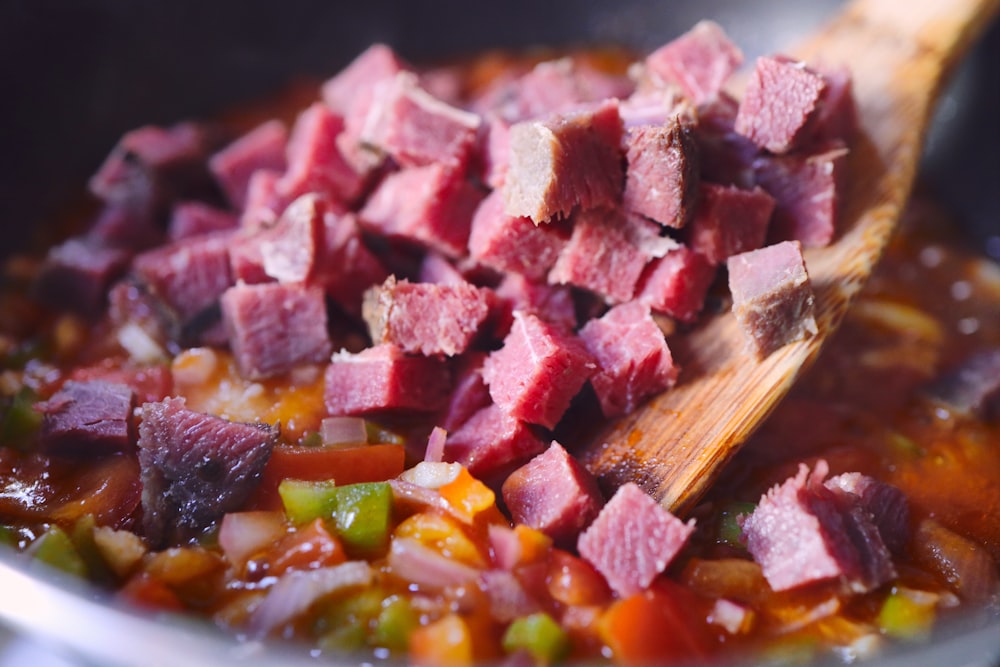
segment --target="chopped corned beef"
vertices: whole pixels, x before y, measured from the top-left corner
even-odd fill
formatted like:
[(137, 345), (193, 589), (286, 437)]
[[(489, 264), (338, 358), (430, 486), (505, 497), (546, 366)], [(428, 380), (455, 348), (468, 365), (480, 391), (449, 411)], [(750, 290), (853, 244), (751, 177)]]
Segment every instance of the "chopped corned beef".
[(101, 314), (106, 305), (106, 296), (111, 285), (127, 268), (131, 255), (127, 250), (105, 246), (85, 237), (76, 237), (50, 248), (35, 280), (34, 291), (37, 298), (47, 305), (91, 317)]
[(283, 283), (302, 283), (311, 281), (322, 259), (321, 255), (324, 235), (324, 216), (328, 208), (326, 200), (315, 194), (305, 194), (289, 204), (273, 228), (258, 233), (259, 249), (263, 271), (267, 276)]
[(826, 480), (825, 486), (833, 491), (846, 493), (852, 495), (861, 508), (870, 515), (886, 547), (893, 553), (900, 553), (909, 537), (910, 528), (909, 507), (906, 497), (900, 489), (860, 473), (853, 472), (838, 475)]
[(284, 124), (277, 120), (271, 120), (256, 127), (211, 156), (207, 165), (226, 194), (231, 205), (237, 210), (241, 210), (246, 206), (248, 189), (251, 178), (255, 172), (262, 169), (283, 172), (287, 166), (285, 151), (288, 139), (288, 133)]
[(859, 124), (858, 113), (853, 93), (852, 77), (849, 70), (845, 68), (821, 70), (827, 85), (817, 116), (813, 121), (812, 140), (817, 142), (836, 141), (850, 142), (857, 133)]
[(723, 264), (729, 256), (760, 248), (764, 245), (770, 220), (775, 207), (775, 199), (758, 187), (748, 190), (706, 182), (701, 184), (698, 210), (687, 231), (687, 241), (690, 248), (706, 257), (714, 265)]
[(755, 177), (760, 186), (775, 198), (776, 205), (768, 236), (769, 243), (787, 240), (798, 240), (806, 247), (818, 247), (828, 245), (835, 235), (838, 211), (838, 198), (846, 162), (847, 150), (840, 143), (820, 148), (817, 153), (759, 157), (753, 164)]
[(98, 380), (82, 381), (69, 380), (45, 402), (36, 404), (35, 408), (43, 415), (39, 436), (40, 447), (44, 452), (63, 455), (87, 457), (118, 451), (130, 451), (136, 435), (133, 412), (136, 402), (135, 392), (127, 385)]
[(491, 404), (491, 400), (488, 389), (482, 376), (482, 365), (487, 353), (473, 351), (460, 357), (458, 366), (455, 371), (454, 387), (450, 395), (449, 401), (440, 418), (434, 421), (447, 432), (453, 432), (466, 422), (474, 413)]
[(482, 163), (483, 175), (483, 181), (492, 188), (502, 188), (509, 166), (510, 141), (509, 137), (511, 122), (499, 117), (491, 117), (485, 127), (485, 137), (480, 137), (480, 159)]
[(649, 305), (640, 301), (632, 301), (612, 308), (600, 318), (591, 320), (581, 328), (579, 335), (589, 351), (597, 361), (599, 369), (590, 379), (605, 417), (613, 417), (631, 413), (645, 399), (670, 387), (675, 383), (678, 373), (663, 334), (651, 316)]
[(645, 60), (645, 69), (648, 76), (659, 82), (677, 85), (691, 101), (699, 105), (712, 100), (720, 91), (727, 80), (743, 62), (743, 55), (739, 48), (731, 41), (719, 25), (711, 21), (704, 20), (698, 23), (689, 31), (650, 54)]
[(507, 273), (495, 290), (495, 294), (503, 305), (504, 310), (496, 327), (499, 336), (505, 335), (509, 331), (513, 312), (519, 311), (536, 316), (540, 319), (568, 331), (576, 329), (577, 323), (576, 309), (572, 291), (568, 286), (554, 285), (532, 282), (519, 273)]
[(243, 230), (233, 235), (228, 249), (231, 275), (234, 281), (250, 284), (255, 284), (275, 281), (264, 271), (261, 243), (262, 238), (258, 232), (251, 232)]
[(170, 241), (174, 241), (195, 236), (199, 236), (215, 232), (236, 229), (240, 223), (233, 213), (199, 202), (190, 201), (177, 203), (173, 208), (168, 225), (167, 237)]
[(824, 77), (801, 62), (781, 56), (758, 58), (742, 99), (735, 122), (735, 130), (762, 148), (776, 154), (783, 154), (804, 143), (809, 137), (811, 131), (810, 124), (817, 114), (821, 99), (827, 87)]
[[(481, 572), (479, 579), (479, 585), (486, 594), (491, 615), (500, 622), (507, 623), (520, 617), (524, 617), (542, 610), (542, 606), (531, 596), (517, 576), (511, 572), (503, 569), (492, 569)], [(521, 663), (527, 667), (536, 664), (529, 654), (526, 661), (512, 663), (510, 659), (504, 662), (505, 667), (518, 667)]]
[(461, 271), (450, 261), (439, 253), (428, 251), (421, 261), (418, 273), (418, 282), (440, 284), (461, 284), (467, 282)]
[(648, 303), (654, 311), (664, 314), (683, 322), (693, 322), (702, 310), (707, 292), (715, 276), (715, 267), (702, 255), (681, 244), (661, 258), (653, 260), (647, 267), (640, 281), (635, 294), (636, 299)]
[(289, 201), (279, 195), (277, 191), (277, 184), (281, 178), (282, 173), (271, 170), (262, 169), (254, 172), (249, 181), (245, 201), (240, 219), (240, 227), (251, 233), (273, 225)]
[(732, 309), (745, 337), (747, 348), (759, 358), (764, 358), (782, 346), (818, 333), (814, 313), (814, 295), (798, 242), (787, 241), (730, 257), (727, 263), (729, 274), (729, 285), (733, 300)]
[(625, 483), (611, 498), (588, 528), (580, 535), (577, 546), (581, 556), (601, 573), (615, 592), (622, 598), (638, 593), (647, 588), (658, 575), (663, 572), (685, 545), (694, 530), (694, 520), (684, 523), (665, 509), (633, 483)]
[(536, 456), (509, 475), (502, 487), (503, 499), (514, 521), (539, 530), (554, 539), (557, 544), (568, 545), (575, 544), (577, 537), (596, 517), (604, 502), (595, 478), (557, 442), (553, 441), (545, 452)]
[(690, 128), (675, 116), (662, 125), (636, 127), (626, 132), (625, 139), (627, 167), (623, 203), (626, 210), (642, 215), (670, 227), (679, 228), (684, 226), (695, 207), (699, 171), (698, 148)]
[(228, 289), (221, 298), (222, 318), (240, 374), (249, 379), (259, 379), (285, 373), (298, 365), (325, 361), (332, 351), (327, 328), (327, 313), (323, 289), (295, 284), (268, 283), (249, 285), (241, 283)]
[(151, 202), (112, 202), (105, 205), (97, 215), (85, 237), (99, 245), (125, 249), (131, 251), (139, 251), (155, 247), (164, 241), (164, 221), (168, 212), (168, 201), (160, 201), (155, 208)]
[(267, 424), (246, 424), (229, 422), (218, 417), (187, 410), (184, 398), (168, 398), (163, 401), (143, 404), (139, 430), (139, 459), (142, 483), (143, 529), (150, 544), (157, 548), (184, 543), (198, 536), (226, 513), (238, 510), (256, 487), (278, 437), (277, 430)]
[(322, 85), (321, 92), (322, 100), (335, 112), (347, 117), (355, 104), (369, 104), (363, 98), (370, 97), (372, 89), (381, 81), (391, 78), (400, 71), (407, 68), (390, 46), (376, 42), (360, 54), (348, 65)]
[(526, 422), (553, 428), (563, 415), (573, 398), (596, 369), (596, 364), (579, 338), (530, 314), (515, 311), (513, 324), (502, 348), (491, 353), (484, 362), (483, 377), (489, 387), (492, 399), (502, 410), (516, 418)]
[(368, 348), (356, 354), (343, 351), (334, 354), (325, 374), (325, 404), (330, 415), (358, 415), (387, 411), (407, 411), (428, 412), (441, 409), (447, 404), (451, 381), (447, 366), (443, 361), (435, 358), (405, 354), (396, 346), (385, 343)]
[(444, 445), (443, 456), (444, 461), (461, 463), (475, 476), (491, 481), (503, 478), (513, 470), (544, 450), (547, 444), (528, 424), (505, 412), (494, 403), (475, 412), (456, 430), (448, 435)]
[(413, 283), (390, 276), (382, 285), (371, 288), (366, 292), (362, 311), (374, 344), (391, 343), (408, 353), (452, 356), (465, 352), (479, 331), (490, 310), (490, 301), (487, 291), (466, 283), (447, 285), (427, 283)]
[(123, 365), (119, 360), (105, 360), (99, 364), (76, 367), (70, 374), (69, 379), (79, 382), (101, 381), (109, 383), (124, 385), (132, 389), (136, 395), (136, 401), (140, 406), (142, 403), (159, 401), (171, 394), (173, 390), (173, 378), (170, 368), (165, 365), (141, 366)]
[(621, 151), (622, 123), (616, 100), (609, 100), (594, 107), (554, 116), (545, 121), (523, 121), (510, 128), (510, 158), (508, 171), (502, 187), (506, 213), (516, 217), (528, 217), (537, 224), (568, 215), (576, 208), (589, 209), (598, 206), (614, 206), (619, 203), (624, 185), (624, 174)]

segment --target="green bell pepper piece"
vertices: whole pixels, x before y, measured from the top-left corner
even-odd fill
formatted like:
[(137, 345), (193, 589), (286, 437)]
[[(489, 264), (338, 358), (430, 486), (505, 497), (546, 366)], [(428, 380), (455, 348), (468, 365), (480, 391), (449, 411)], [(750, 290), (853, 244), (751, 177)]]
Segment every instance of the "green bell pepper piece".
[(559, 662), (567, 657), (572, 647), (569, 637), (559, 624), (543, 611), (513, 620), (502, 638), (503, 649), (509, 653), (522, 649), (527, 650), (537, 662), (547, 665)]
[(399, 596), (392, 596), (384, 601), (376, 622), (372, 641), (375, 646), (383, 647), (395, 652), (403, 652), (407, 650), (410, 634), (419, 626), (420, 616), (407, 598)]
[(341, 486), (335, 490), (335, 510), (333, 516), (335, 529), (348, 551), (367, 553), (384, 548), (388, 541), (393, 501), (391, 486), (386, 482), (369, 482)]
[(53, 526), (32, 543), (28, 550), (35, 560), (49, 566), (80, 577), (86, 577), (88, 572), (86, 564), (74, 546), (70, 538), (65, 531), (57, 526)]
[(337, 488), (334, 481), (308, 481), (285, 479), (280, 482), (278, 489), (286, 513), (290, 520), (297, 525), (302, 525), (310, 522), (318, 518), (329, 519), (333, 514), (336, 507), (337, 497)]

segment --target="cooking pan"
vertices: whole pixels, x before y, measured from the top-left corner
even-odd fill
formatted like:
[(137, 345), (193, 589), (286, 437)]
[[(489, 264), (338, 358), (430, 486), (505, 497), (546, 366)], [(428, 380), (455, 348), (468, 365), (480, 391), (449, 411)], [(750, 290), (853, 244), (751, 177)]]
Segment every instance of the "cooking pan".
[[(335, 72), (374, 40), (389, 43), (411, 62), (434, 62), (487, 49), (615, 43), (642, 51), (655, 48), (705, 17), (718, 20), (750, 59), (792, 42), (838, 8), (838, 0), (787, 1), (703, 0), (688, 2), (657, 0), (506, 0), (491, 3), (462, 0), (367, 0), (349, 3), (335, 0), (174, 0), (167, 2), (108, 0), (0, 0), (0, 235), (0, 256), (33, 246), (59, 214), (81, 198), (84, 183), (123, 131), (147, 123), (169, 124), (182, 119), (202, 117), (264, 98), (299, 77), (319, 79)], [(24, 636), (41, 638), (47, 647), (70, 652), (74, 664), (278, 664), (294, 664), (308, 657), (253, 645), (238, 645), (184, 621), (155, 619), (115, 609), (92, 591), (50, 573), (22, 570), (6, 552), (0, 552), (0, 620)], [(1000, 259), (1000, 55), (1000, 24), (995, 24), (954, 76), (928, 141), (920, 182), (958, 215), (969, 241), (980, 251)], [(893, 650), (879, 659), (878, 665), (1000, 665), (1000, 619), (979, 613), (945, 627), (931, 644)]]

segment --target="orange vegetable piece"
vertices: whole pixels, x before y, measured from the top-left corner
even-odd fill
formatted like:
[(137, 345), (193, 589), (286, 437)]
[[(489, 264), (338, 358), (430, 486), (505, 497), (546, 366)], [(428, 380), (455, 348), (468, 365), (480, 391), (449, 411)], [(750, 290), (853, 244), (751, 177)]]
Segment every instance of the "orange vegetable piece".
[(549, 594), (556, 600), (570, 606), (591, 605), (603, 605), (610, 601), (611, 592), (603, 577), (587, 562), (567, 552), (560, 550), (554, 550), (550, 559), (547, 583)]
[(472, 665), (474, 657), (472, 634), (468, 624), (461, 616), (450, 614), (430, 624), (419, 628), (411, 634), (409, 644), (411, 664), (420, 666), (443, 665)]
[(118, 592), (118, 597), (126, 603), (148, 609), (182, 612), (185, 607), (179, 597), (162, 581), (146, 573), (141, 573), (131, 577)]
[(336, 565), (345, 562), (347, 558), (343, 545), (337, 537), (328, 531), (322, 518), (317, 518), (310, 523), (299, 528), (282, 539), (268, 557), (269, 574), (277, 576), (289, 570), (303, 570)]
[(478, 514), (495, 506), (495, 495), (493, 491), (479, 480), (474, 477), (463, 466), (455, 479), (439, 488), (439, 493), (450, 504), (454, 510), (468, 522), (472, 523)]
[(448, 557), (476, 567), (485, 567), (487, 561), (477, 546), (454, 520), (439, 514), (427, 512), (413, 515), (399, 524), (394, 531), (394, 536), (412, 538)]

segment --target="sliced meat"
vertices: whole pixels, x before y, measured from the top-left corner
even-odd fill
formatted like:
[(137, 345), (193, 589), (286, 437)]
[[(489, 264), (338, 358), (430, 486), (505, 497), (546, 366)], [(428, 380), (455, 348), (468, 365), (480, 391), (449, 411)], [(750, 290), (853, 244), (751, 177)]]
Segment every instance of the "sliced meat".
[(681, 244), (661, 258), (652, 261), (644, 271), (635, 293), (636, 299), (648, 303), (654, 311), (664, 314), (683, 322), (693, 322), (702, 310), (708, 290), (716, 274), (715, 267), (702, 255)]
[(510, 332), (506, 337), (502, 348), (491, 353), (484, 363), (483, 374), (493, 400), (503, 411), (520, 420), (552, 429), (565, 412), (573, 398), (596, 369), (596, 364), (579, 338), (539, 319), (535, 316), (517, 311)]
[(699, 105), (712, 100), (721, 90), (723, 85), (743, 62), (743, 54), (718, 24), (706, 20), (698, 23), (689, 31), (650, 54), (645, 60), (646, 75), (658, 81), (678, 86), (691, 101)]
[(729, 274), (729, 285), (733, 300), (732, 309), (744, 335), (747, 349), (761, 359), (787, 344), (809, 337), (818, 331), (814, 315), (815, 298), (798, 242), (787, 241), (730, 257), (727, 263)]
[(173, 208), (168, 225), (167, 236), (170, 241), (176, 241), (186, 238), (204, 235), (209, 233), (236, 229), (240, 223), (234, 214), (201, 202), (187, 201), (177, 203)]
[(624, 139), (627, 165), (623, 204), (626, 210), (645, 216), (663, 225), (675, 228), (683, 228), (695, 207), (699, 172), (698, 147), (691, 130), (676, 116), (662, 125), (636, 127), (627, 132)]
[(247, 199), (248, 186), (254, 173), (260, 169), (283, 172), (287, 166), (285, 153), (288, 140), (288, 132), (282, 121), (270, 120), (254, 128), (211, 156), (208, 162), (208, 167), (226, 194), (231, 205), (238, 210), (244, 209)]
[(558, 544), (568, 546), (574, 545), (580, 532), (595, 519), (603, 505), (603, 499), (595, 478), (557, 442), (553, 441), (545, 452), (536, 456), (508, 476), (502, 487), (503, 499), (515, 523), (527, 525), (546, 534)]
[(665, 509), (633, 483), (627, 483), (618, 489), (588, 528), (580, 535), (577, 546), (581, 557), (595, 567), (604, 577), (613, 590), (622, 598), (636, 594), (647, 588), (659, 574), (663, 572), (685, 545), (694, 530), (694, 520), (684, 523)]
[(759, 187), (749, 190), (709, 183), (701, 183), (698, 209), (687, 231), (687, 240), (689, 247), (704, 256), (714, 265), (723, 264), (730, 256), (757, 249), (764, 245), (770, 220), (775, 207), (775, 199)]
[(139, 459), (142, 483), (143, 528), (147, 539), (154, 548), (180, 544), (196, 538), (226, 513), (239, 510), (255, 488), (278, 437), (277, 430), (268, 425), (232, 423), (218, 417), (187, 410), (184, 398), (168, 398), (163, 401), (143, 404), (139, 429)]
[(528, 424), (505, 412), (496, 405), (491, 404), (479, 410), (467, 419), (465, 423), (447, 437), (443, 451), (443, 461), (462, 463), (475, 477), (491, 481), (504, 478), (513, 470), (544, 450), (547, 444)]
[(487, 291), (466, 283), (447, 285), (424, 283), (413, 283), (390, 276), (382, 285), (371, 288), (366, 293), (362, 311), (374, 344), (391, 343), (407, 353), (454, 356), (466, 352), (490, 313), (490, 298)]
[(910, 520), (909, 505), (905, 494), (899, 489), (869, 476), (855, 472), (849, 472), (832, 477), (825, 481), (825, 486), (833, 491), (850, 494), (857, 504), (870, 515), (886, 547), (893, 553), (899, 554), (909, 539), (910, 531)]
[(616, 100), (610, 100), (595, 107), (555, 116), (546, 121), (525, 121), (510, 127), (510, 163), (502, 188), (506, 214), (517, 217), (528, 217), (537, 224), (568, 216), (574, 208), (589, 209), (598, 206), (614, 206), (620, 202), (624, 181), (621, 150), (622, 124)]
[(34, 284), (34, 294), (43, 304), (89, 317), (96, 317), (104, 311), (108, 291), (115, 280), (126, 271), (132, 254), (127, 250), (109, 247), (83, 237), (75, 237), (49, 249)]
[(429, 412), (441, 409), (447, 404), (450, 388), (450, 378), (447, 366), (440, 359), (405, 354), (397, 347), (390, 344), (380, 344), (355, 354), (344, 351), (334, 354), (325, 376), (325, 402), (327, 410), (331, 415), (361, 415), (386, 411)]
[(775, 154), (783, 154), (805, 143), (810, 137), (810, 122), (816, 115), (827, 86), (824, 77), (801, 62), (781, 56), (758, 58), (741, 101), (735, 123), (735, 131), (748, 138), (757, 145)]
[(82, 381), (69, 380), (46, 401), (35, 405), (35, 409), (43, 415), (39, 436), (39, 448), (46, 453), (72, 456), (89, 457), (120, 451), (131, 451), (136, 436), (133, 412), (136, 402), (135, 392), (127, 385), (98, 380)]
[(600, 402), (603, 414), (609, 418), (633, 412), (644, 399), (668, 389), (676, 382), (678, 372), (662, 332), (653, 319), (648, 304), (638, 300), (613, 307), (599, 319), (591, 319), (578, 333), (588, 350), (597, 361), (599, 369), (589, 380)]
[(222, 318), (237, 365), (242, 376), (251, 379), (260, 379), (285, 373), (302, 364), (323, 362), (329, 358), (331, 345), (327, 329), (327, 313), (323, 289), (295, 284), (268, 283), (253, 285), (241, 284), (229, 288), (221, 298)]

